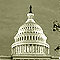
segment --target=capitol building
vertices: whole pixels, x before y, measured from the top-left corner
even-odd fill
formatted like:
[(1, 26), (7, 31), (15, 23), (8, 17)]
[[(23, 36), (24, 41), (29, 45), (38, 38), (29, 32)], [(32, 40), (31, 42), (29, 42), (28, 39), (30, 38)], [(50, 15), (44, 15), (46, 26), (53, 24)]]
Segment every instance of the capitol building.
[(60, 46), (58, 47), (59, 49), (55, 49), (57, 52), (57, 56), (51, 56), (50, 53), (50, 46), (47, 41), (46, 43), (47, 40), (47, 37), (44, 33), (43, 28), (42, 30), (41, 26), (38, 25), (33, 18), (34, 18), (34, 14), (32, 12), (32, 6), (30, 6), (30, 11), (27, 15), (27, 19), (25, 23), (21, 26), (20, 27), (18, 30), (18, 31), (14, 38), (15, 42), (11, 45), (11, 56), (0, 56), (0, 59), (3, 60), (59, 60), (60, 52)]

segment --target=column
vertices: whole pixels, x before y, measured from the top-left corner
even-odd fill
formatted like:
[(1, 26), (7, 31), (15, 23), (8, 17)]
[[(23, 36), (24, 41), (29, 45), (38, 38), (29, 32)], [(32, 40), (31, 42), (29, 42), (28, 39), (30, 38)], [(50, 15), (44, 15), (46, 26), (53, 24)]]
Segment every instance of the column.
[(41, 45), (40, 47), (40, 55), (41, 53)]
[(37, 39), (38, 41), (38, 37), (37, 35)]
[(42, 54), (43, 52), (43, 46), (42, 48)]
[(26, 54), (26, 45), (23, 46), (25, 46), (24, 51)]
[(20, 46), (20, 54), (21, 52), (21, 44)]
[(35, 41), (36, 39), (36, 34), (35, 36)]
[(36, 46), (36, 54), (37, 52), (37, 44)]
[(34, 54), (34, 45), (32, 43), (32, 51)]
[(16, 47), (16, 55), (17, 53), (17, 45)]
[(33, 54), (33, 43), (31, 47), (31, 51)]
[(22, 54), (23, 52), (23, 44), (21, 48), (22, 48)]
[(29, 52), (29, 45), (27, 45), (27, 52)]
[(37, 37), (36, 35), (36, 39), (37, 41)]
[(31, 52), (31, 44), (30, 46), (30, 54)]
[(36, 53), (36, 45), (34, 45), (34, 53)]
[(38, 47), (38, 54), (39, 52), (40, 48), (39, 50), (39, 44)]
[(30, 43), (29, 46), (29, 54), (31, 51), (30, 52), (31, 47), (30, 49)]
[(23, 35), (22, 37), (22, 42), (23, 40)]
[(29, 41), (30, 39), (30, 34), (29, 36)]
[(19, 47), (19, 55), (20, 53), (20, 45)]
[(33, 48), (32, 43), (30, 47), (31, 47), (31, 54), (33, 50)]
[(30, 44), (28, 45), (29, 49), (29, 54), (30, 52)]
[(19, 53), (19, 45), (18, 47), (18, 55)]
[(40, 52), (40, 44), (39, 46), (39, 54)]
[(22, 45), (22, 53), (24, 53), (24, 45)]
[(14, 55), (15, 53), (15, 47), (14, 49)]
[(48, 49), (48, 55), (49, 53), (49, 47)]
[(44, 53), (45, 55), (45, 45), (43, 49)]
[(33, 34), (32, 36), (32, 41), (33, 39)]
[(26, 36), (26, 41), (27, 39), (27, 34)]
[(11, 54), (13, 54), (13, 48), (11, 48)]
[(24, 41), (24, 37), (23, 35), (23, 39)]
[(21, 44), (21, 52), (22, 54), (22, 50), (23, 46)]

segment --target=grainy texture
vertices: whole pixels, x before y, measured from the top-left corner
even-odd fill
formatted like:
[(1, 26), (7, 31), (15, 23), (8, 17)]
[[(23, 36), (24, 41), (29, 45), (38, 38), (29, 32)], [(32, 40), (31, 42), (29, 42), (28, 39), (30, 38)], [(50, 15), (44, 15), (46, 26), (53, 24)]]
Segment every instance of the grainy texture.
[(10, 49), (12, 49), (10, 47), (11, 45), (14, 41), (14, 39), (13, 39), (19, 28), (22, 24), (24, 24), (27, 18), (26, 14), (29, 12), (29, 5), (32, 5), (33, 7), (33, 12), (35, 15), (34, 20), (35, 18), (36, 23), (38, 24), (43, 28), (44, 32), (48, 38), (47, 42), (50, 44), (50, 49), (51, 55), (55, 55), (55, 53), (54, 49), (60, 42), (60, 32), (53, 32), (52, 30), (52, 26), (53, 26), (52, 22), (56, 20), (55, 19), (60, 22), (60, 20), (58, 19), (60, 19), (59, 4), (59, 0), (0, 0), (0, 55), (10, 55), (11, 53)]

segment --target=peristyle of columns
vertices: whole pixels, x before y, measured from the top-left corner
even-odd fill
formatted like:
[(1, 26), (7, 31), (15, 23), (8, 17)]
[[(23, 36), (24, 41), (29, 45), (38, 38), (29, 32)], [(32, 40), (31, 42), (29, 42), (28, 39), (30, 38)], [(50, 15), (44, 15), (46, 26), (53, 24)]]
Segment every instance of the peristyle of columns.
[[(21, 45), (14, 47), (16, 48), (12, 48), (12, 54), (16, 54), (29, 53), (36, 53), (43, 54), (44, 53), (49, 54), (49, 49), (44, 47), (45, 46), (42, 46), (34, 44), (23, 44), (25, 45)], [(48, 50), (48, 51), (47, 52), (47, 50)]]

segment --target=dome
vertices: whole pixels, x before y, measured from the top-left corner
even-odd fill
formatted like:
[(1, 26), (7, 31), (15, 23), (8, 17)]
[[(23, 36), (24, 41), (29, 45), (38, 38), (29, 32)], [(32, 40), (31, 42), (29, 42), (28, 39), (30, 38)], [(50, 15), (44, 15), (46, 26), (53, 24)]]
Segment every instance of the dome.
[(27, 16), (28, 18), (26, 22), (21, 26), (20, 27), (15, 37), (14, 38), (15, 42), (13, 43), (11, 47), (12, 49), (12, 54), (14, 55), (18, 54), (16, 55), (27, 54), (49, 54), (49, 45), (50, 44), (46, 43), (47, 38), (43, 32), (42, 28), (35, 22), (33, 18), (34, 14), (32, 13), (28, 13)]

